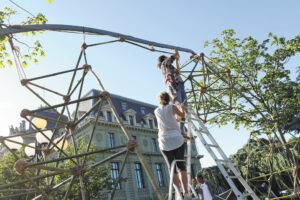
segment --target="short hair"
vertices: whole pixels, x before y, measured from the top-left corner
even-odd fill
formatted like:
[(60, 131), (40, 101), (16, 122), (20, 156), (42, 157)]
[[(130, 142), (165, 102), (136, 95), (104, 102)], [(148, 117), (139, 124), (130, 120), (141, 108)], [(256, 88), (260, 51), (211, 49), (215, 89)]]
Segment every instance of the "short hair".
[(167, 58), (165, 55), (161, 55), (158, 59), (158, 66), (157, 64), (158, 68), (161, 68), (161, 65), (163, 61)]
[(197, 177), (198, 178), (203, 180), (203, 176), (200, 174), (198, 174)]
[(170, 101), (170, 97), (168, 93), (166, 92), (162, 92), (160, 93), (159, 94), (158, 99), (160, 104), (166, 106), (164, 105), (168, 105)]

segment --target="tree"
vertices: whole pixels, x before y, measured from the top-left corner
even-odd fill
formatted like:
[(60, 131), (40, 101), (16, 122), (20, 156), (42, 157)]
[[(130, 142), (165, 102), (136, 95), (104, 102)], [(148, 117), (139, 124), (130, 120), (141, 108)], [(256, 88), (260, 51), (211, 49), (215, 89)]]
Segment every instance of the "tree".
[[(107, 199), (108, 192), (112, 189), (114, 182), (111, 177), (110, 172), (110, 166), (108, 165), (105, 167), (98, 167), (85, 173), (83, 180), (86, 191), (86, 195), (87, 199)], [(18, 181), (25, 180), (22, 176), (17, 174), (13, 169), (13, 167), (16, 161), (15, 157), (10, 153), (0, 160), (0, 185), (4, 185)], [(72, 186), (69, 197), (71, 199), (81, 199), (80, 188), (80, 184), (78, 178), (76, 178)], [(57, 199), (63, 199), (68, 187), (64, 185), (52, 191), (54, 192), (50, 195)], [(76, 142), (77, 146), (78, 154), (86, 152), (87, 145), (81, 137)], [(70, 177), (70, 175), (64, 174), (60, 174), (55, 176), (52, 186), (60, 183)], [(66, 160), (63, 162), (59, 163), (58, 168), (65, 168), (69, 169), (75, 166), (70, 160)], [(13, 187), (15, 189), (32, 189), (32, 186), (27, 182), (24, 184), (19, 184)], [(87, 156), (87, 164), (95, 163), (96, 159), (96, 154), (91, 155)], [(43, 187), (49, 184), (51, 179), (40, 179), (38, 184)], [(74, 149), (72, 145), (69, 145), (65, 152), (69, 155), (74, 155)], [(26, 158), (23, 148), (21, 151), (14, 152), (21, 158)], [(14, 192), (8, 192), (2, 193), (1, 191), (0, 197), (15, 194)], [(97, 150), (96, 145), (92, 143), (89, 151), (93, 151)], [(32, 169), (27, 169), (28, 173), (34, 175), (36, 171)], [(11, 200), (20, 199), (24, 199), (24, 196), (11, 198)], [(39, 174), (41, 175), (45, 175), (46, 171), (42, 169)], [(80, 156), (79, 160), (82, 164), (84, 158)], [(48, 164), (48, 166), (54, 167), (56, 163)], [(33, 198), (35, 193), (31, 193), (29, 197)], [(121, 182), (125, 180), (124, 178), (121, 178)], [(10, 198), (6, 199), (10, 200)]]
[[(205, 43), (205, 47), (211, 47), (210, 57), (215, 61), (231, 71), (233, 75), (233, 86), (246, 96), (243, 96), (236, 92), (233, 95), (233, 107), (231, 113), (216, 116), (210, 123), (224, 124), (233, 123), (237, 129), (243, 125), (249, 129), (254, 130), (252, 134), (275, 134), (282, 144), (286, 145), (285, 133), (292, 132), (299, 133), (300, 90), (300, 86), (299, 82), (292, 80), (290, 70), (287, 70), (288, 61), (300, 51), (300, 35), (296, 36), (292, 39), (288, 40), (283, 37), (278, 38), (277, 36), (270, 33), (268, 39), (261, 42), (249, 36), (241, 40), (235, 36), (234, 30), (226, 30), (221, 33), (222, 38), (213, 40)], [(287, 157), (291, 165), (296, 166), (292, 158), (292, 153), (284, 146)], [(222, 100), (226, 99), (223, 93)], [(213, 104), (218, 108), (219, 104)], [(243, 97), (247, 96), (248, 100)], [(297, 79), (299, 81), (299, 73)], [(299, 178), (298, 183), (300, 184)]]
[[(111, 178), (110, 172), (110, 168), (108, 165), (105, 167), (99, 167), (93, 170), (89, 171), (84, 174), (84, 185), (86, 190), (86, 194), (88, 199), (107, 199), (107, 192), (112, 188), (113, 182)], [(72, 187), (69, 197), (71, 199), (81, 199), (80, 188), (80, 184), (78, 178), (77, 178)], [(78, 154), (85, 153), (85, 149), (87, 148), (87, 145), (81, 137), (76, 142), (77, 146), (77, 150)], [(53, 196), (55, 196), (55, 199), (63, 199), (64, 196), (67, 190), (67, 187), (60, 187)], [(55, 185), (63, 181), (70, 176), (65, 174), (61, 174), (55, 177)], [(59, 168), (71, 168), (75, 166), (74, 163), (68, 160), (63, 163), (59, 164)], [(87, 156), (87, 164), (95, 162), (96, 158), (95, 154)], [(70, 144), (65, 152), (69, 155), (74, 155), (74, 147)], [(98, 150), (93, 142), (90, 148), (90, 151)], [(83, 157), (80, 157), (78, 162), (83, 163)]]
[[(16, 35), (10, 34), (4, 36), (0, 36), (0, 69), (6, 66), (10, 67), (13, 63), (13, 59), (15, 59), (15, 65), (20, 65), (20, 67), (26, 67), (28, 64), (28, 62), (32, 62), (37, 63), (38, 59), (36, 58), (46, 56), (39, 41), (37, 40), (32, 44), (29, 45), (20, 40)], [(0, 29), (5, 28), (10, 26), (10, 18), (15, 16), (18, 13), (14, 9), (6, 7), (0, 12)], [(29, 12), (30, 16), (25, 17), (25, 20), (18, 22), (22, 25), (43, 24), (47, 23), (47, 20), (43, 14), (39, 13), (35, 16), (30, 13)], [(30, 36), (28, 35), (34, 36), (37, 32), (32, 31), (23, 33), (23, 36)], [(25, 47), (25, 53), (23, 53), (21, 48), (18, 45)], [(15, 53), (16, 59), (11, 55)], [(39, 33), (43, 33), (43, 31), (39, 31)], [(18, 58), (21, 62), (19, 64)]]
[[(15, 156), (11, 153), (10, 153), (1, 158), (0, 161), (0, 185), (4, 185), (24, 180), (24, 178), (20, 175), (15, 172), (13, 168), (16, 161)], [(32, 189), (30, 183), (22, 183), (24, 184), (19, 184), (12, 187), (15, 189)], [(22, 148), (18, 151), (13, 152), (20, 158), (24, 158), (28, 157), (25, 154), (24, 148)], [(3, 192), (3, 190), (0, 194), (0, 197), (2, 197), (16, 194), (16, 192), (12, 191)], [(20, 200), (24, 199), (24, 196), (21, 196), (17, 197), (5, 198), (8, 200)], [(30, 196), (28, 197), (34, 198), (33, 193), (32, 193), (28, 195)], [(29, 173), (35, 174), (34, 173), (31, 169)], [(24, 192), (19, 192), (22, 193), (26, 193)]]
[[(277, 195), (279, 195), (279, 192), (283, 190), (294, 187), (293, 182), (290, 178), (287, 170), (286, 160), (283, 152), (279, 142), (273, 139), (269, 140), (262, 138), (258, 139), (250, 139), (247, 145), (245, 145), (229, 158), (234, 166), (241, 174), (244, 178), (260, 197), (263, 199), (269, 195), (271, 190)], [(204, 176), (206, 180), (210, 180), (217, 185), (229, 189), (229, 186), (216, 165), (212, 167), (204, 168), (197, 172)], [(297, 138), (289, 140), (288, 148), (293, 149), (293, 152), (298, 165), (300, 164), (300, 156), (299, 158), (300, 147), (299, 140), (297, 143)], [(243, 187), (237, 182), (235, 182), (240, 191), (243, 191)], [(270, 144), (279, 148), (270, 149)], [(270, 179), (270, 173), (277, 172), (272, 175), (273, 179)], [(298, 173), (300, 173), (300, 169), (298, 169)], [(224, 168), (227, 168), (226, 164)], [(261, 186), (265, 184), (265, 187)]]

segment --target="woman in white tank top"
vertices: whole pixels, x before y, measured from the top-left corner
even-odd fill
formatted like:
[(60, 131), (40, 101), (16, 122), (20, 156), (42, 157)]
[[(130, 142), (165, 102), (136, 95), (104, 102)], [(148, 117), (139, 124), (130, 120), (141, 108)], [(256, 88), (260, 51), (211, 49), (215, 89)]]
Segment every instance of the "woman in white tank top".
[[(168, 166), (170, 173), (170, 166), (173, 160), (184, 160), (184, 151), (185, 147), (183, 138), (187, 136), (182, 135), (177, 121), (175, 115), (180, 116), (178, 117), (185, 118), (185, 109), (184, 105), (181, 106), (183, 111), (182, 113), (174, 104), (169, 104), (170, 100), (170, 95), (166, 92), (161, 92), (158, 98), (161, 106), (157, 107), (154, 112), (157, 120), (159, 132), (158, 130), (158, 137), (159, 147), (164, 158)], [(177, 167), (176, 167), (181, 175), (181, 181), (183, 186), (185, 199), (189, 199), (188, 194), (188, 189), (187, 178), (186, 167), (184, 162), (177, 162)], [(175, 170), (174, 180), (174, 184), (180, 189), (180, 180), (177, 174), (177, 170)]]

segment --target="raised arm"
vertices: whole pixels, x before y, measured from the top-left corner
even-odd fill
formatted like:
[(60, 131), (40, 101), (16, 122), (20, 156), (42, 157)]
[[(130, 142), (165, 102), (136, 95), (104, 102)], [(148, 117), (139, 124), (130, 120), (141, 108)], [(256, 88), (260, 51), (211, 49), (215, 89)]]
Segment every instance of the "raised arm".
[(174, 114), (176, 114), (182, 118), (186, 117), (185, 116), (185, 106), (183, 105), (181, 105), (182, 111), (180, 111), (174, 104), (172, 108)]
[(172, 64), (176, 58), (176, 55), (174, 54), (169, 57), (168, 58), (166, 62), (166, 64), (167, 66), (172, 65)]
[(175, 54), (176, 63), (176, 67), (179, 74), (181, 73), (181, 67), (180, 69), (179, 59), (180, 57), (177, 49), (175, 49), (175, 53), (174, 56)]

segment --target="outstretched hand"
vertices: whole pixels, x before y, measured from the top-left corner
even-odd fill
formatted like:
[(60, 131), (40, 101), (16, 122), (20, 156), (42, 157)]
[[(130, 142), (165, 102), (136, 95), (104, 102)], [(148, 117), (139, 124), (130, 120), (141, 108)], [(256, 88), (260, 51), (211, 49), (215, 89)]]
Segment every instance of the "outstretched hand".
[(190, 137), (183, 133), (182, 134), (183, 138), (188, 140), (192, 139)]
[(174, 50), (175, 53), (174, 54), (176, 59), (179, 60), (180, 57), (177, 49)]
[(185, 111), (186, 109), (185, 105), (183, 104), (180, 105), (182, 111)]

